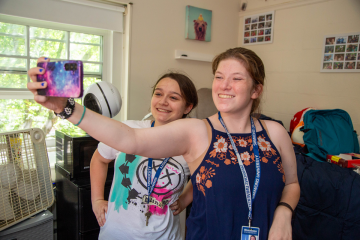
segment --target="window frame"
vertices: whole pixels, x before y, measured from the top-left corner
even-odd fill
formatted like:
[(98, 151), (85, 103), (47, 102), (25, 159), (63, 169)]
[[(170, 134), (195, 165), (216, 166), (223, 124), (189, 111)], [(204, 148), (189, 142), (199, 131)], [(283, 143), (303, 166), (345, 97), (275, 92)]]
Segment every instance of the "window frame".
[[(25, 39), (26, 39), (26, 44), (30, 39), (29, 30), (29, 26), (32, 27), (47, 28), (49, 29), (65, 31), (69, 33), (74, 32), (88, 34), (98, 35), (102, 36), (102, 54), (101, 52), (102, 60), (102, 80), (107, 79), (111, 80), (107, 82), (111, 82), (112, 70), (112, 55), (111, 51), (113, 46), (112, 35), (112, 31), (108, 30), (91, 28), (82, 26), (78, 26), (60, 23), (51, 22), (40, 20), (38, 20), (0, 14), (0, 22), (22, 25), (26, 26), (27, 35)], [(0, 99), (33, 99), (33, 95), (28, 89), (0, 88)], [(30, 66), (30, 59), (34, 59), (30, 55), (30, 49), (26, 49), (28, 55), (24, 57), (15, 56), (11, 55), (0, 55), (0, 56), (27, 59), (28, 66)], [(25, 73), (27, 72), (19, 71), (19, 73)], [(28, 82), (30, 81), (27, 75)]]
[[(17, 16), (12, 16), (0, 14), (0, 22), (22, 25), (26, 26), (27, 35), (25, 39), (28, 41), (30, 40), (29, 26), (34, 27), (45, 28), (70, 32), (74, 32), (88, 34), (98, 35), (102, 36), (102, 51), (101, 55), (102, 59), (102, 81), (106, 81), (112, 83), (113, 71), (113, 48), (114, 50), (113, 41), (114, 33), (110, 30), (92, 28), (88, 27), (65, 24), (33, 19), (25, 18)], [(28, 89), (0, 88), (0, 99), (33, 99), (33, 95)], [(55, 161), (55, 143), (54, 139), (46, 139), (50, 163), (51, 167), (54, 167)], [(26, 57), (19, 57), (21, 58), (26, 58), (28, 66), (30, 66), (30, 49), (26, 49), (28, 55)], [(123, 82), (123, 76), (116, 76), (114, 77), (122, 80)], [(7, 57), (15, 57), (12, 55), (0, 55)], [(28, 82), (30, 81), (29, 76), (27, 76)], [(122, 47), (123, 42), (119, 43)], [(24, 73), (28, 72), (18, 71)], [(17, 55), (16, 58), (19, 58)]]

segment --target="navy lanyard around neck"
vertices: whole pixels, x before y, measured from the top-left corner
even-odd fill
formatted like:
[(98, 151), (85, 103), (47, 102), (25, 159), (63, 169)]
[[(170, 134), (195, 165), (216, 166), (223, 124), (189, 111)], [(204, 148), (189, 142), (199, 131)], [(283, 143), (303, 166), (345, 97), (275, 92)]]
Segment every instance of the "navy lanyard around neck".
[(257, 141), (256, 134), (256, 130), (254, 122), (252, 118), (253, 117), (250, 117), (251, 123), (251, 132), (253, 145), (253, 149), (255, 157), (256, 167), (256, 174), (253, 189), (253, 193), (251, 194), (249, 181), (248, 176), (243, 163), (237, 149), (235, 144), (231, 135), (227, 129), (225, 124), (221, 116), (220, 112), (218, 112), (218, 117), (220, 122), (224, 128), (227, 134), (233, 148), (236, 154), (238, 162), (239, 163), (243, 178), (245, 189), (245, 193), (249, 210), (248, 219), (249, 217), (249, 226), (252, 219), (252, 205), (256, 195), (258, 188), (260, 180), (260, 159)]
[[(153, 191), (158, 180), (160, 174), (162, 170), (163, 169), (170, 158), (167, 158), (163, 160), (163, 161), (158, 168), (155, 174), (153, 181), (151, 181), (152, 175), (152, 164), (153, 160), (152, 158), (148, 158), (147, 178), (147, 183), (148, 197), (147, 202), (149, 205), (150, 196)], [(151, 124), (151, 127), (154, 127), (155, 121)]]

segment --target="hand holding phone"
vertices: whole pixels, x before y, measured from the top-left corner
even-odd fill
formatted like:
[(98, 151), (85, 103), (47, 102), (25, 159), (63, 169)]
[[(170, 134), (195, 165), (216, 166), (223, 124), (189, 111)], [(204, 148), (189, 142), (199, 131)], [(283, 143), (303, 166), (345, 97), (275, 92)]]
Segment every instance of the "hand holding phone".
[(41, 75), (37, 75), (37, 81), (39, 82), (46, 81), (48, 86), (44, 89), (38, 89), (37, 91), (39, 95), (42, 95), (56, 97), (80, 98), (83, 94), (83, 65), (82, 61), (78, 61), (68, 60), (69, 61), (45, 62), (41, 62), (37, 64), (37, 66), (43, 68), (45, 72)]

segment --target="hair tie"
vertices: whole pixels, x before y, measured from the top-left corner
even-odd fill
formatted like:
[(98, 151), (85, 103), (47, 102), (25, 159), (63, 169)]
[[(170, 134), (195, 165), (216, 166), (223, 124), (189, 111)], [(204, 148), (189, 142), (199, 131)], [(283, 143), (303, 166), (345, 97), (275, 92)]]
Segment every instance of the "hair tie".
[(294, 215), (294, 211), (292, 207), (287, 203), (283, 202), (279, 202), (278, 205), (279, 206), (284, 206), (290, 209), (292, 213), (292, 218)]

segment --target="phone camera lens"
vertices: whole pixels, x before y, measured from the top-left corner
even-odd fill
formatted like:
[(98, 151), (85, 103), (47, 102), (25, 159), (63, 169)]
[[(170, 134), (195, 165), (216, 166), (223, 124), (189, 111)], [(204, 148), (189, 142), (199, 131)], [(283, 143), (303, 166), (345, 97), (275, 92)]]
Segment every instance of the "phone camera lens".
[(74, 64), (74, 70), (77, 70), (77, 64)]
[(65, 64), (65, 70), (68, 71), (69, 69), (69, 64)]

